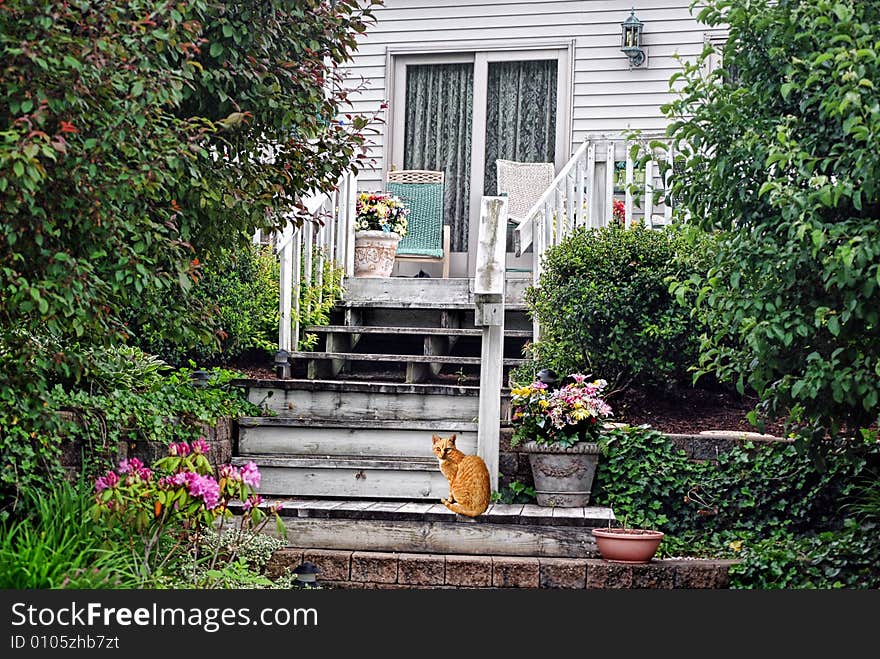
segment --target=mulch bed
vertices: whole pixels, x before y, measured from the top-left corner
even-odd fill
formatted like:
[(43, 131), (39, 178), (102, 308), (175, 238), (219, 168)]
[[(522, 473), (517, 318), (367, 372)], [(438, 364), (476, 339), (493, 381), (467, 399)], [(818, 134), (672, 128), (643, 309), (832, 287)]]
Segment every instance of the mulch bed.
[[(621, 394), (617, 400), (609, 401), (615, 413), (615, 420), (629, 423), (633, 425), (648, 424), (661, 431), (673, 433), (694, 434), (707, 430), (724, 430), (746, 432), (758, 432), (745, 417), (755, 406), (758, 399), (719, 388), (681, 388), (661, 393), (631, 388)], [(763, 432), (781, 437), (784, 431), (781, 419), (767, 423)]]

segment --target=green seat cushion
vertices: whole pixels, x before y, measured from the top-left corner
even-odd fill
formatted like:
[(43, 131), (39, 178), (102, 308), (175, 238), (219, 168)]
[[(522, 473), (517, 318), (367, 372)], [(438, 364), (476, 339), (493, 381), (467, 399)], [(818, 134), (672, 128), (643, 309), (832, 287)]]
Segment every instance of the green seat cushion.
[(399, 197), (410, 211), (407, 217), (407, 235), (398, 243), (397, 254), (407, 256), (443, 257), (443, 207), (444, 187), (442, 183), (397, 183), (389, 182), (386, 186), (387, 192)]

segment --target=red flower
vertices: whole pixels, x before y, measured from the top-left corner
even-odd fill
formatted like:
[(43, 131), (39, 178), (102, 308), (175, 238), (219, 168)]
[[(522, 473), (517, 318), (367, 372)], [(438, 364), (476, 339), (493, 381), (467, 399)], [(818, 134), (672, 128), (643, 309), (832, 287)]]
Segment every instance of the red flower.
[(60, 132), (65, 133), (77, 133), (78, 129), (70, 122), (61, 120), (60, 125)]

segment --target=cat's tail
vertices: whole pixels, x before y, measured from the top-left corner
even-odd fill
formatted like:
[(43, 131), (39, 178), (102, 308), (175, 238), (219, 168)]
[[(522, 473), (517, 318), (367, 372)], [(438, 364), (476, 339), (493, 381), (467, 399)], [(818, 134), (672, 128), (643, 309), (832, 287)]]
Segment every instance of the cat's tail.
[(450, 503), (446, 500), (443, 500), (444, 505), (453, 512), (469, 517), (476, 517), (485, 512), (488, 507), (488, 505), (469, 507), (462, 505), (460, 502)]

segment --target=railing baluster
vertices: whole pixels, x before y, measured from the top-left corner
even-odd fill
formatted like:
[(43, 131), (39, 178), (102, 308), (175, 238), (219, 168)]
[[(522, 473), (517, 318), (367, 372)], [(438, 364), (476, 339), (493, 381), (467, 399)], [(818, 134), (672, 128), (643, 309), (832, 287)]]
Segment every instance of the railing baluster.
[(563, 180), (557, 185), (555, 197), (556, 207), (556, 220), (553, 227), (553, 232), (551, 236), (552, 242), (551, 244), (555, 245), (559, 244), (565, 231), (566, 214), (565, 191), (565, 181)]
[(596, 160), (596, 145), (591, 142), (587, 150), (586, 177), (587, 192), (586, 196), (587, 200), (587, 217), (590, 227), (595, 227), (599, 226), (599, 209), (596, 202), (596, 186), (595, 182)]
[(571, 172), (566, 178), (567, 189), (566, 190), (567, 212), (563, 235), (563, 238), (571, 232), (575, 224), (575, 214), (577, 203), (575, 188), (575, 173)]
[[(303, 253), (302, 284), (305, 286), (311, 286), (314, 280), (313, 263), (314, 242), (313, 238), (314, 232), (314, 224), (311, 218), (303, 222), (301, 233), (302, 238), (301, 242)], [(307, 318), (311, 313), (311, 299), (307, 298), (304, 311)], [(300, 289), (299, 293), (301, 297), (302, 292)]]
[(578, 161), (576, 166), (575, 191), (576, 205), (574, 227), (579, 227), (585, 225), (585, 217), (587, 213), (586, 203), (585, 174), (585, 158), (581, 157)]
[[(298, 350), (299, 346), (300, 318), (300, 289), (302, 281), (301, 265), (302, 257), (302, 238), (303, 226), (296, 229), (290, 242), (293, 248), (293, 256), (291, 264), (291, 289), (293, 294), (292, 323), (293, 327), (292, 336), (292, 350)], [(287, 323), (290, 324), (290, 318)]]
[(626, 189), (625, 196), (625, 215), (624, 226), (628, 227), (632, 225), (633, 213), (633, 194), (631, 188), (634, 178), (634, 162), (627, 148), (626, 163), (626, 168), (625, 185)]
[(606, 226), (610, 225), (613, 219), (614, 184), (615, 172), (615, 145), (614, 141), (609, 141), (607, 146), (606, 153), (605, 193), (605, 211), (602, 226)]
[(649, 160), (646, 165), (645, 170), (645, 203), (644, 201), (645, 226), (649, 228), (653, 228), (653, 185), (653, 180), (654, 160)]

